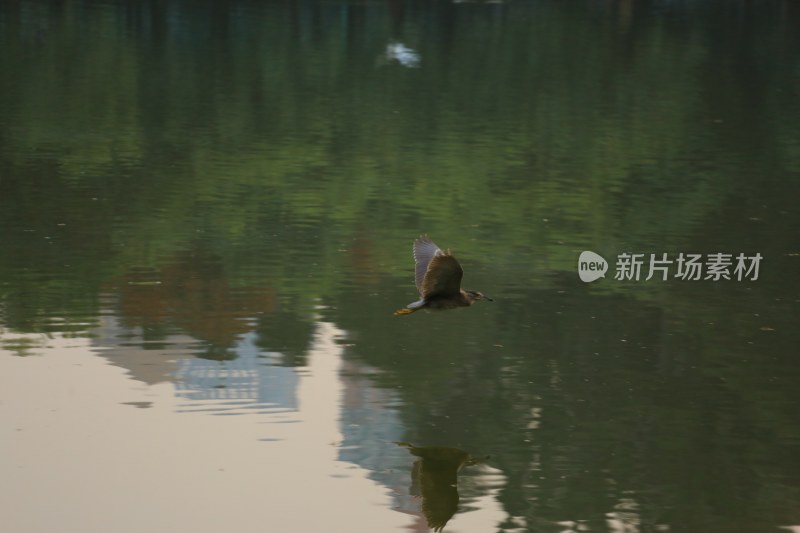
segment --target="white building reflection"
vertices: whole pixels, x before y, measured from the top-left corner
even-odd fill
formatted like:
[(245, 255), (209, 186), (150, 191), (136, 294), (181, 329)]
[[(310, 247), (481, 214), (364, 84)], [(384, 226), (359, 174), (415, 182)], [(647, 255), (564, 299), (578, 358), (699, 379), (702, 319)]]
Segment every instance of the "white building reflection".
[(201, 342), (186, 335), (172, 334), (156, 341), (146, 341), (140, 329), (124, 327), (114, 315), (104, 315), (99, 326), (92, 333), (92, 343), (98, 353), (116, 365), (125, 368), (133, 379), (152, 385), (165, 381), (174, 383), (177, 395), (187, 400), (184, 405), (187, 411), (204, 411), (221, 414), (235, 414), (271, 410), (298, 410), (297, 391), (299, 377), (295, 368), (280, 366), (281, 357), (279, 353), (265, 351), (256, 344), (257, 335), (254, 331), (243, 335), (230, 350), (235, 357), (229, 360), (218, 361), (199, 358), (194, 355), (200, 351)]
[[(169, 381), (174, 385), (178, 412), (223, 415), (275, 415), (288, 418), (265, 418), (265, 441), (285, 440), (285, 428), (272, 425), (287, 422), (313, 427), (330, 424), (326, 437), (315, 430), (308, 437), (335, 445), (335, 462), (354, 465), (378, 486), (384, 487), (394, 510), (412, 516), (412, 530), (426, 531), (425, 519), (421, 512), (419, 499), (410, 493), (411, 471), (414, 459), (394, 442), (405, 440), (407, 432), (400, 415), (403, 399), (397, 391), (376, 386), (376, 375), (381, 371), (346, 356), (345, 332), (331, 323), (317, 322), (307, 354), (308, 366), (282, 366), (282, 354), (265, 350), (258, 333), (254, 331), (241, 335), (229, 349), (232, 357), (221, 361), (201, 358), (194, 355), (203, 352), (203, 343), (187, 335), (176, 333), (161, 336), (156, 340), (147, 340), (141, 328), (125, 326), (110, 312), (102, 317), (100, 325), (92, 331), (91, 342), (95, 352), (117, 366), (125, 368), (132, 379), (151, 385)], [(494, 508), (488, 515), (495, 519), (503, 514), (495, 497), (504, 479), (489, 467), (472, 467), (485, 472), (468, 476), (460, 483), (463, 509)], [(461, 520), (475, 520), (475, 513), (465, 513)]]
[(220, 414), (237, 414), (262, 410), (298, 410), (297, 390), (299, 378), (296, 369), (279, 365), (280, 361), (280, 353), (264, 353), (255, 343), (257, 334), (252, 332), (243, 336), (233, 348), (236, 358), (224, 361), (216, 361), (198, 358), (181, 359), (174, 374), (177, 394), (187, 400), (187, 410), (206, 410)]

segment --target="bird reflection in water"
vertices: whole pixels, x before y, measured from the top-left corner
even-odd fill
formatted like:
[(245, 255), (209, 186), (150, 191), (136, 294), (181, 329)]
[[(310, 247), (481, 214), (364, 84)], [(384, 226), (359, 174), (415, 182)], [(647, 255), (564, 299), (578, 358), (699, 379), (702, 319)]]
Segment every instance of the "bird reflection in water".
[(449, 250), (443, 252), (428, 236), (424, 235), (414, 241), (413, 252), (415, 263), (415, 283), (420, 295), (420, 300), (409, 304), (405, 308), (395, 311), (394, 315), (403, 315), (410, 314), (420, 309), (428, 309), (439, 310), (470, 306), (477, 301), (482, 299), (493, 301), (482, 293), (461, 288), (461, 282), (463, 275), (463, 270), (459, 263)]
[(477, 459), (461, 449), (450, 447), (431, 446), (425, 447), (418, 447), (406, 442), (395, 442), (399, 446), (407, 448), (411, 454), (420, 458), (414, 464), (412, 470), (412, 481), (409, 494), (422, 498), (422, 511), (429, 527), (435, 532), (441, 532), (446, 524), (457, 511), (459, 500), (457, 485), (457, 473), (465, 466), (474, 465), (488, 457)]

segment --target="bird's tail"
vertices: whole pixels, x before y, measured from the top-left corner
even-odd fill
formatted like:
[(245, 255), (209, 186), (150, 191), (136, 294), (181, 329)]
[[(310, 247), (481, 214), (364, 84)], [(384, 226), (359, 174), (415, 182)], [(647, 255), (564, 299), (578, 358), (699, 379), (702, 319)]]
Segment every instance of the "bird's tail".
[(394, 312), (394, 315), (397, 316), (410, 314), (420, 309), (425, 305), (425, 299), (421, 299), (417, 301), (410, 304), (405, 308), (400, 309)]

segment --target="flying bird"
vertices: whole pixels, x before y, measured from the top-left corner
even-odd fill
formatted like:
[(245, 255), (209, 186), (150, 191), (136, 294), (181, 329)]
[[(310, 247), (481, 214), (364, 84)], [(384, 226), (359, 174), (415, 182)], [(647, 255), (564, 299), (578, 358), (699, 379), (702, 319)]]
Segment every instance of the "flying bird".
[(463, 275), (463, 271), (459, 263), (449, 250), (443, 251), (425, 234), (414, 241), (413, 252), (415, 263), (415, 283), (420, 295), (420, 299), (394, 312), (395, 316), (410, 314), (420, 309), (443, 310), (470, 306), (475, 302), (482, 299), (494, 301), (480, 292), (462, 289), (461, 282)]

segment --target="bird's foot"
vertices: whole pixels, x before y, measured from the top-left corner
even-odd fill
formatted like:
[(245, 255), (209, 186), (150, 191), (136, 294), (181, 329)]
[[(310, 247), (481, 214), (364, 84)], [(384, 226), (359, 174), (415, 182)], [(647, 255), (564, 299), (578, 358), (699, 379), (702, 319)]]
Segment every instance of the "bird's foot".
[(414, 312), (414, 309), (404, 308), (395, 311), (394, 314), (396, 316), (405, 315), (410, 314)]

